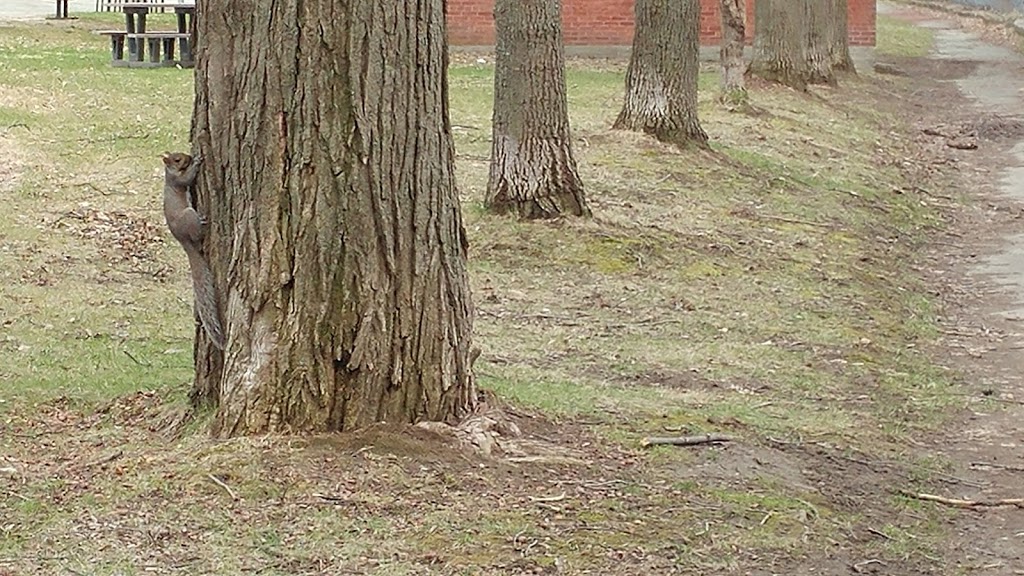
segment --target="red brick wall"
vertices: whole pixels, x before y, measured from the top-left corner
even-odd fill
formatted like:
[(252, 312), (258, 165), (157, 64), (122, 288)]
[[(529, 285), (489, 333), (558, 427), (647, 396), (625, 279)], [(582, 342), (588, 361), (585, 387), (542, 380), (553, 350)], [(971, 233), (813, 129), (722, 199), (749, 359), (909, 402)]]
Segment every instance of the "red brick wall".
[[(633, 28), (633, 0), (563, 0), (563, 31), (566, 43), (572, 45), (631, 45)], [(448, 0), (449, 28), (449, 41), (455, 45), (490, 45), (494, 43), (493, 0)], [(849, 27), (851, 44), (861, 46), (870, 46), (875, 44), (875, 0), (849, 0)], [(720, 38), (719, 0), (701, 0), (701, 39), (703, 44), (716, 45)], [(747, 11), (748, 32), (752, 31), (752, 14), (753, 0), (748, 0)]]
[(851, 44), (857, 46), (874, 46), (876, 41), (876, 2), (872, 0), (849, 0), (849, 32)]

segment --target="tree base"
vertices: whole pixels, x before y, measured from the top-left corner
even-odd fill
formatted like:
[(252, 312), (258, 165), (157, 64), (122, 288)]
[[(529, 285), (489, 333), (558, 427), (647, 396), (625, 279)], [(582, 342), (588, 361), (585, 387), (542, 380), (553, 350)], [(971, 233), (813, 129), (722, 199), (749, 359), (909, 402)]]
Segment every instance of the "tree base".
[(585, 201), (584, 190), (571, 149), (571, 144), (566, 134), (565, 138), (532, 138), (522, 141), (506, 137), (496, 137), (492, 153), (492, 162), (486, 195), (485, 206), (489, 212), (496, 214), (515, 214), (522, 219), (551, 219), (565, 216), (590, 217), (591, 212)]
[(761, 64), (756, 62), (752, 62), (747, 72), (748, 76), (756, 77), (771, 83), (784, 85), (799, 91), (807, 91), (808, 79), (805, 73), (787, 67), (771, 66)]
[(582, 193), (562, 192), (545, 197), (522, 200), (502, 199), (490, 199), (484, 205), (490, 213), (497, 215), (515, 214), (519, 218), (525, 220), (556, 219), (565, 216), (588, 217), (592, 216), (590, 208), (578, 200)]
[(838, 86), (838, 81), (831, 67), (820, 66), (809, 71), (806, 78), (807, 83), (811, 85), (825, 85), (833, 87)]
[(613, 125), (613, 129), (633, 131), (646, 134), (653, 137), (661, 142), (683, 148), (694, 146), (704, 149), (709, 148), (709, 137), (700, 125), (696, 118), (669, 123), (653, 121), (649, 118), (628, 116), (624, 110)]
[(724, 89), (719, 96), (719, 102), (727, 107), (730, 111), (734, 111), (746, 107), (750, 106), (749, 92), (744, 88)]
[(856, 66), (851, 58), (845, 61), (837, 61), (832, 64), (832, 68), (835, 73), (839, 73), (856, 76), (857, 74)]

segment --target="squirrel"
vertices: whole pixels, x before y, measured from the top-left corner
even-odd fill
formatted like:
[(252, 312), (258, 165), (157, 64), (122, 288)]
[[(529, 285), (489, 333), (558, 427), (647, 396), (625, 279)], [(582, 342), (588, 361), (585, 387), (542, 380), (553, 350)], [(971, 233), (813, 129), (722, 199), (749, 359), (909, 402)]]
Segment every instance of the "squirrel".
[(202, 250), (206, 229), (206, 219), (199, 215), (192, 204), (190, 188), (195, 182), (202, 159), (200, 155), (193, 157), (184, 153), (165, 153), (162, 157), (165, 166), (164, 213), (167, 224), (172, 234), (182, 246), (188, 258), (193, 282), (196, 306), (200, 320), (213, 345), (220, 350), (224, 349), (224, 336), (219, 314), (216, 291), (211, 270)]

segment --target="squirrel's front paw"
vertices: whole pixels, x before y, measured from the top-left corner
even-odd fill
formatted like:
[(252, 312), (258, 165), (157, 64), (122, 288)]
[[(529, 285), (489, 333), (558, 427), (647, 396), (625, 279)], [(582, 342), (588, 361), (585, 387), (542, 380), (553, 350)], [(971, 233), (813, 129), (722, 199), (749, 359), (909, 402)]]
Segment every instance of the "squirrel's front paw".
[(196, 155), (192, 157), (192, 164), (196, 164), (196, 165), (200, 164), (204, 161), (205, 157), (201, 154), (196, 154)]

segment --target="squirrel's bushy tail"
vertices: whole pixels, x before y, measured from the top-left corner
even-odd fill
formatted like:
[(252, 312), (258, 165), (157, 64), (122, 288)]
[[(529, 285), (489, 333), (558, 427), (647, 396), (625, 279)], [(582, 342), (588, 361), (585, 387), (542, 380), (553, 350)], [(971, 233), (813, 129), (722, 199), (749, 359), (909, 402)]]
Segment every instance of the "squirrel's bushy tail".
[(213, 345), (220, 350), (224, 349), (225, 340), (219, 315), (219, 311), (212, 273), (202, 254), (188, 252), (197, 310), (202, 324)]

